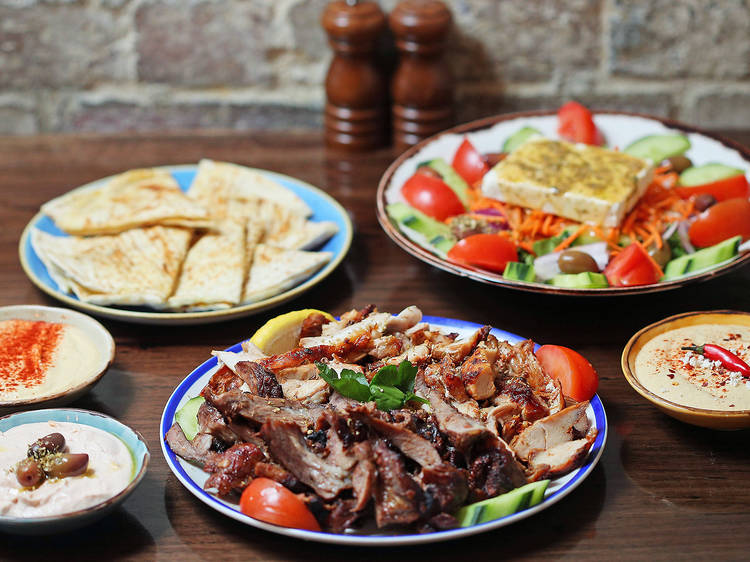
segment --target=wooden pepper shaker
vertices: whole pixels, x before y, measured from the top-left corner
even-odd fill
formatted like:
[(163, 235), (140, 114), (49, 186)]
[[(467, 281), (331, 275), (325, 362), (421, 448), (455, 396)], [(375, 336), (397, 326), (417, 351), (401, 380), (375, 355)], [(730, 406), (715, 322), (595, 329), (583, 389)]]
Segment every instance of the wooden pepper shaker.
[(329, 43), (335, 54), (329, 68), (325, 84), (327, 99), (324, 119), (326, 144), (331, 147), (358, 150), (368, 149), (385, 144), (387, 135), (387, 83), (376, 64), (375, 57), (376, 44), (385, 26), (385, 16), (377, 3), (370, 1), (341, 0), (328, 3), (322, 17), (322, 24), (329, 37)]
[(397, 148), (404, 149), (452, 125), (453, 117), (453, 83), (450, 71), (443, 57), (446, 38), (452, 23), (451, 13), (444, 3), (438, 0), (404, 0), (399, 2), (390, 15), (389, 24), (395, 38), (400, 57), (399, 63), (391, 84), (393, 127), (393, 141)]

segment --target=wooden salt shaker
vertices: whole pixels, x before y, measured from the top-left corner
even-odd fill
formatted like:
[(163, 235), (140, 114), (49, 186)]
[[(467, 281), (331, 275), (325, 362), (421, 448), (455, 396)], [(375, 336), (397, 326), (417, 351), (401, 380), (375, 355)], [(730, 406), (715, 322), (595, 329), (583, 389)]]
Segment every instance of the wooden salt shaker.
[(377, 3), (370, 1), (341, 0), (328, 3), (322, 17), (322, 24), (329, 37), (329, 43), (335, 54), (329, 68), (325, 84), (327, 99), (324, 116), (326, 144), (331, 147), (352, 150), (363, 150), (383, 145), (387, 139), (387, 83), (376, 64), (375, 57), (376, 44), (385, 26), (385, 16)]
[(445, 42), (452, 23), (451, 13), (444, 3), (438, 0), (402, 0), (390, 14), (389, 22), (400, 56), (399, 64), (391, 84), (394, 145), (399, 149), (404, 149), (452, 125), (453, 117), (453, 84), (450, 71), (443, 57)]

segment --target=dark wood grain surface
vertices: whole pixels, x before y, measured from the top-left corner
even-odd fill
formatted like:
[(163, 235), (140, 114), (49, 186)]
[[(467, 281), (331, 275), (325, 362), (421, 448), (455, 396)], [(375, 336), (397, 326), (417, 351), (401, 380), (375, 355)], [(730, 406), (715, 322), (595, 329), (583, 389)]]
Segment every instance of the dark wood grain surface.
[[(102, 320), (117, 340), (116, 362), (95, 389), (72, 405), (110, 414), (141, 432), (150, 444), (152, 459), (146, 479), (117, 512), (93, 526), (67, 535), (33, 539), (0, 535), (0, 559), (278, 560), (401, 559), (449, 560), (514, 558), (657, 559), (693, 558), (748, 559), (750, 532), (750, 432), (718, 432), (687, 426), (660, 413), (627, 386), (620, 369), (620, 352), (631, 335), (645, 325), (678, 312), (726, 308), (750, 310), (750, 267), (721, 278), (668, 293), (604, 299), (539, 296), (483, 285), (432, 268), (405, 254), (384, 235), (375, 218), (374, 194), (378, 180), (395, 155), (390, 149), (351, 157), (326, 151), (319, 136), (308, 134), (233, 135), (207, 133), (163, 136), (59, 136), (0, 139), (0, 305), (31, 303), (56, 305), (27, 280), (18, 261), (17, 246), (21, 231), (43, 202), (85, 182), (135, 167), (196, 162), (204, 156), (260, 167), (295, 176), (324, 189), (350, 211), (356, 230), (351, 252), (334, 274), (302, 297), (258, 316), (205, 327), (152, 327)], [(589, 358), (601, 375), (600, 394), (610, 422), (608, 442), (599, 466), (575, 492), (538, 515), (503, 529), (459, 541), (398, 549), (356, 549), (301, 542), (257, 530), (216, 513), (189, 494), (167, 468), (159, 447), (158, 424), (165, 402), (177, 384), (214, 349), (223, 348), (247, 337), (273, 315), (308, 306), (338, 313), (369, 302), (391, 312), (415, 303), (426, 313), (490, 324), (544, 343), (557, 343), (575, 348)], [(726, 136), (750, 145), (750, 131)]]

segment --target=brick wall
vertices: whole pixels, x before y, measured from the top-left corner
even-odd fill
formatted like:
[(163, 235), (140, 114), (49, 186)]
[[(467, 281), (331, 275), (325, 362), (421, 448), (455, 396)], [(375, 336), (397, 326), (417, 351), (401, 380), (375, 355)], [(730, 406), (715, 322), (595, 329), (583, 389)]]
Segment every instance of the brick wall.
[[(318, 20), (327, 0), (0, 0), (0, 134), (28, 134), (37, 132), (102, 131), (208, 128), (251, 129), (315, 128), (321, 126), (322, 86), (330, 55)], [(750, 0), (453, 0), (450, 4), (456, 23), (448, 54), (457, 82), (458, 114), (461, 121), (501, 112), (554, 106), (571, 97), (595, 107), (639, 111), (676, 118), (709, 128), (750, 128)], [(397, 0), (383, 0), (383, 9), (391, 9)]]

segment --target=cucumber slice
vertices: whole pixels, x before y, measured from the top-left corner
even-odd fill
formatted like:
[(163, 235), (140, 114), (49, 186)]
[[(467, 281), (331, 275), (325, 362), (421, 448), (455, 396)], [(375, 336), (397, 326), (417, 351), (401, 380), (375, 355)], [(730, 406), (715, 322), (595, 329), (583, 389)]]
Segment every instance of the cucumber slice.
[(456, 194), (466, 209), (469, 203), (468, 193), (469, 187), (467, 183), (455, 170), (450, 164), (442, 158), (436, 158), (423, 163), (427, 166), (439, 173), (443, 180)]
[(570, 288), (604, 288), (610, 286), (604, 274), (591, 272), (583, 272), (576, 274), (560, 274), (556, 275), (550, 280), (550, 284), (561, 287)]
[(467, 527), (501, 518), (518, 512), (538, 504), (543, 500), (544, 494), (549, 484), (550, 480), (543, 480), (527, 484), (502, 495), (465, 506), (458, 510), (455, 516), (461, 527)]
[(535, 273), (534, 266), (519, 262), (508, 262), (502, 276), (506, 278), (506, 279), (533, 282), (535, 279)]
[(736, 236), (723, 241), (718, 244), (699, 250), (692, 254), (685, 255), (670, 261), (665, 267), (663, 281), (671, 280), (681, 276), (697, 272), (709, 268), (726, 261), (737, 255), (739, 246), (742, 241), (742, 236)]
[(548, 254), (554, 251), (554, 250), (565, 238), (565, 232), (563, 234), (544, 239), (538, 240), (533, 243), (532, 248), (536, 256), (540, 256)]
[(511, 152), (528, 140), (533, 137), (542, 136), (542, 133), (538, 130), (530, 126), (526, 126), (507, 138), (502, 148), (502, 152)]
[(662, 135), (650, 135), (637, 140), (624, 149), (624, 152), (636, 157), (650, 160), (654, 163), (658, 163), (669, 157), (680, 155), (690, 148), (690, 143), (686, 136), (675, 134), (664, 134)]
[(696, 166), (688, 168), (681, 173), (679, 180), (680, 185), (685, 186), (695, 186), (709, 183), (746, 173), (741, 169), (732, 167), (718, 163), (709, 163), (700, 166)]
[(201, 405), (205, 401), (203, 397), (197, 396), (187, 401), (175, 414), (175, 420), (179, 425), (188, 440), (192, 440), (196, 435), (198, 431), (198, 425), (197, 416), (198, 410)]
[[(401, 202), (397, 202), (387, 206), (386, 211), (390, 218), (400, 225), (419, 233), (424, 239), (410, 236), (415, 242), (430, 250), (435, 250), (444, 255), (457, 241), (449, 226), (426, 215), (406, 204)], [(408, 235), (410, 231), (403, 231)]]

